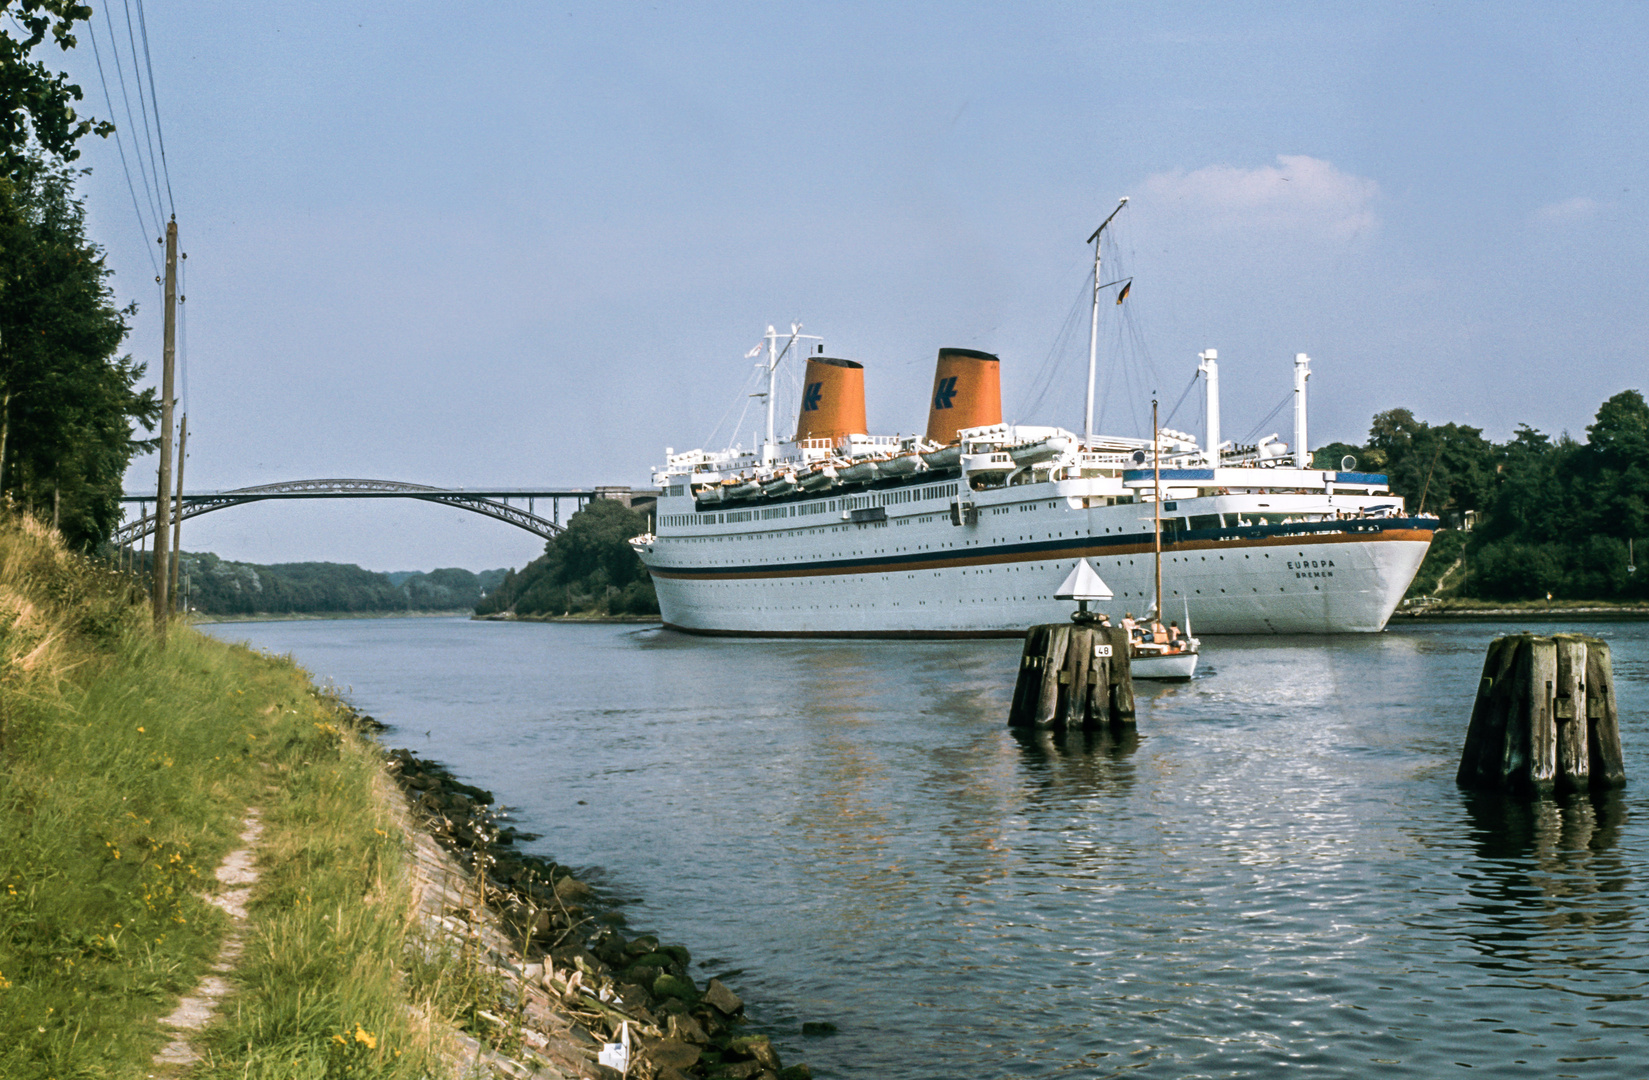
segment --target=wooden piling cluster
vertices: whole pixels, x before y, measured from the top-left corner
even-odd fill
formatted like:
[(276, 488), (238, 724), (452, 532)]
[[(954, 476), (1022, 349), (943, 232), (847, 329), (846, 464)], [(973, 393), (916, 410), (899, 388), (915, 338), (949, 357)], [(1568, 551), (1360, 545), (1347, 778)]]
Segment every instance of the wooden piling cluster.
[(1135, 707), (1130, 667), (1128, 634), (1123, 628), (1070, 622), (1032, 626), (1027, 634), (1009, 717), (1010, 726), (1060, 729), (1134, 725)]
[(1575, 635), (1536, 636), (1524, 634), (1497, 638), (1490, 644), (1471, 716), (1457, 779), (1462, 786), (1530, 793), (1615, 787), (1626, 783), (1609, 646), (1599, 639)]

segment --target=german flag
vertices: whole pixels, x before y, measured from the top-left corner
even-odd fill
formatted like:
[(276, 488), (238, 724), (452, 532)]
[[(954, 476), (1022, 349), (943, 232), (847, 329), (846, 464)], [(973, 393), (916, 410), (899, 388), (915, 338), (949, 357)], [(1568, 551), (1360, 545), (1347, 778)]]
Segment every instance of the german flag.
[(1117, 295), (1116, 304), (1120, 306), (1128, 294), (1131, 288), (1131, 279), (1123, 287)]

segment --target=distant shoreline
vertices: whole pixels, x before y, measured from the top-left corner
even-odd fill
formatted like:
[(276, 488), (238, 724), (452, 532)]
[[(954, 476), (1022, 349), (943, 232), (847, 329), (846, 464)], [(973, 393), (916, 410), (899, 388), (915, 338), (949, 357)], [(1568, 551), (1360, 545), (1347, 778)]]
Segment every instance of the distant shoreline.
[(618, 615), (578, 614), (557, 616), (553, 615), (521, 615), (506, 612), (484, 615), (470, 615), (473, 621), (511, 621), (577, 623), (626, 623), (637, 624), (658, 623), (662, 621), (661, 615)]
[(324, 612), (253, 613), (249, 614), (211, 614), (191, 611), (187, 617), (191, 625), (248, 622), (338, 620), (399, 618), (448, 618), (469, 616), (473, 614), (471, 608), (435, 611)]
[(1436, 604), (1399, 609), (1393, 613), (1390, 622), (1467, 621), (1580, 621), (1600, 619), (1649, 619), (1649, 604), (1633, 603), (1612, 603), (1604, 601), (1532, 601), (1502, 604), (1454, 601), (1444, 601)]

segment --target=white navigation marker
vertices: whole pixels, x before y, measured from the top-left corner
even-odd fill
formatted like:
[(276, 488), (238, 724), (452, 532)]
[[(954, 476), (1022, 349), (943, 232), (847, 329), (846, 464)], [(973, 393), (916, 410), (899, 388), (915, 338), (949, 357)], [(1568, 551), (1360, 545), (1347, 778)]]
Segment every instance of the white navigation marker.
[(1054, 594), (1055, 599), (1063, 600), (1092, 601), (1113, 599), (1114, 592), (1105, 584), (1086, 558), (1079, 560), (1074, 568)]

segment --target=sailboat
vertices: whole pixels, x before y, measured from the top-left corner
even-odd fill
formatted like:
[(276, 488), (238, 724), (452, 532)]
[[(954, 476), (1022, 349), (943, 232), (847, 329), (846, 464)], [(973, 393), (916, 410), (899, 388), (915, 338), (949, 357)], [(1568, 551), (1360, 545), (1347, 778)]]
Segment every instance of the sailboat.
[(1158, 401), (1152, 400), (1153, 430), (1153, 478), (1154, 486), (1153, 513), (1155, 598), (1146, 624), (1129, 626), (1132, 676), (1137, 679), (1172, 681), (1188, 681), (1194, 676), (1200, 652), (1200, 641), (1192, 636), (1188, 600), (1185, 604), (1185, 627), (1182, 633), (1175, 628), (1165, 628), (1162, 622), (1162, 543), (1161, 514), (1162, 496), (1160, 463), (1158, 456), (1160, 433), (1158, 425)]

